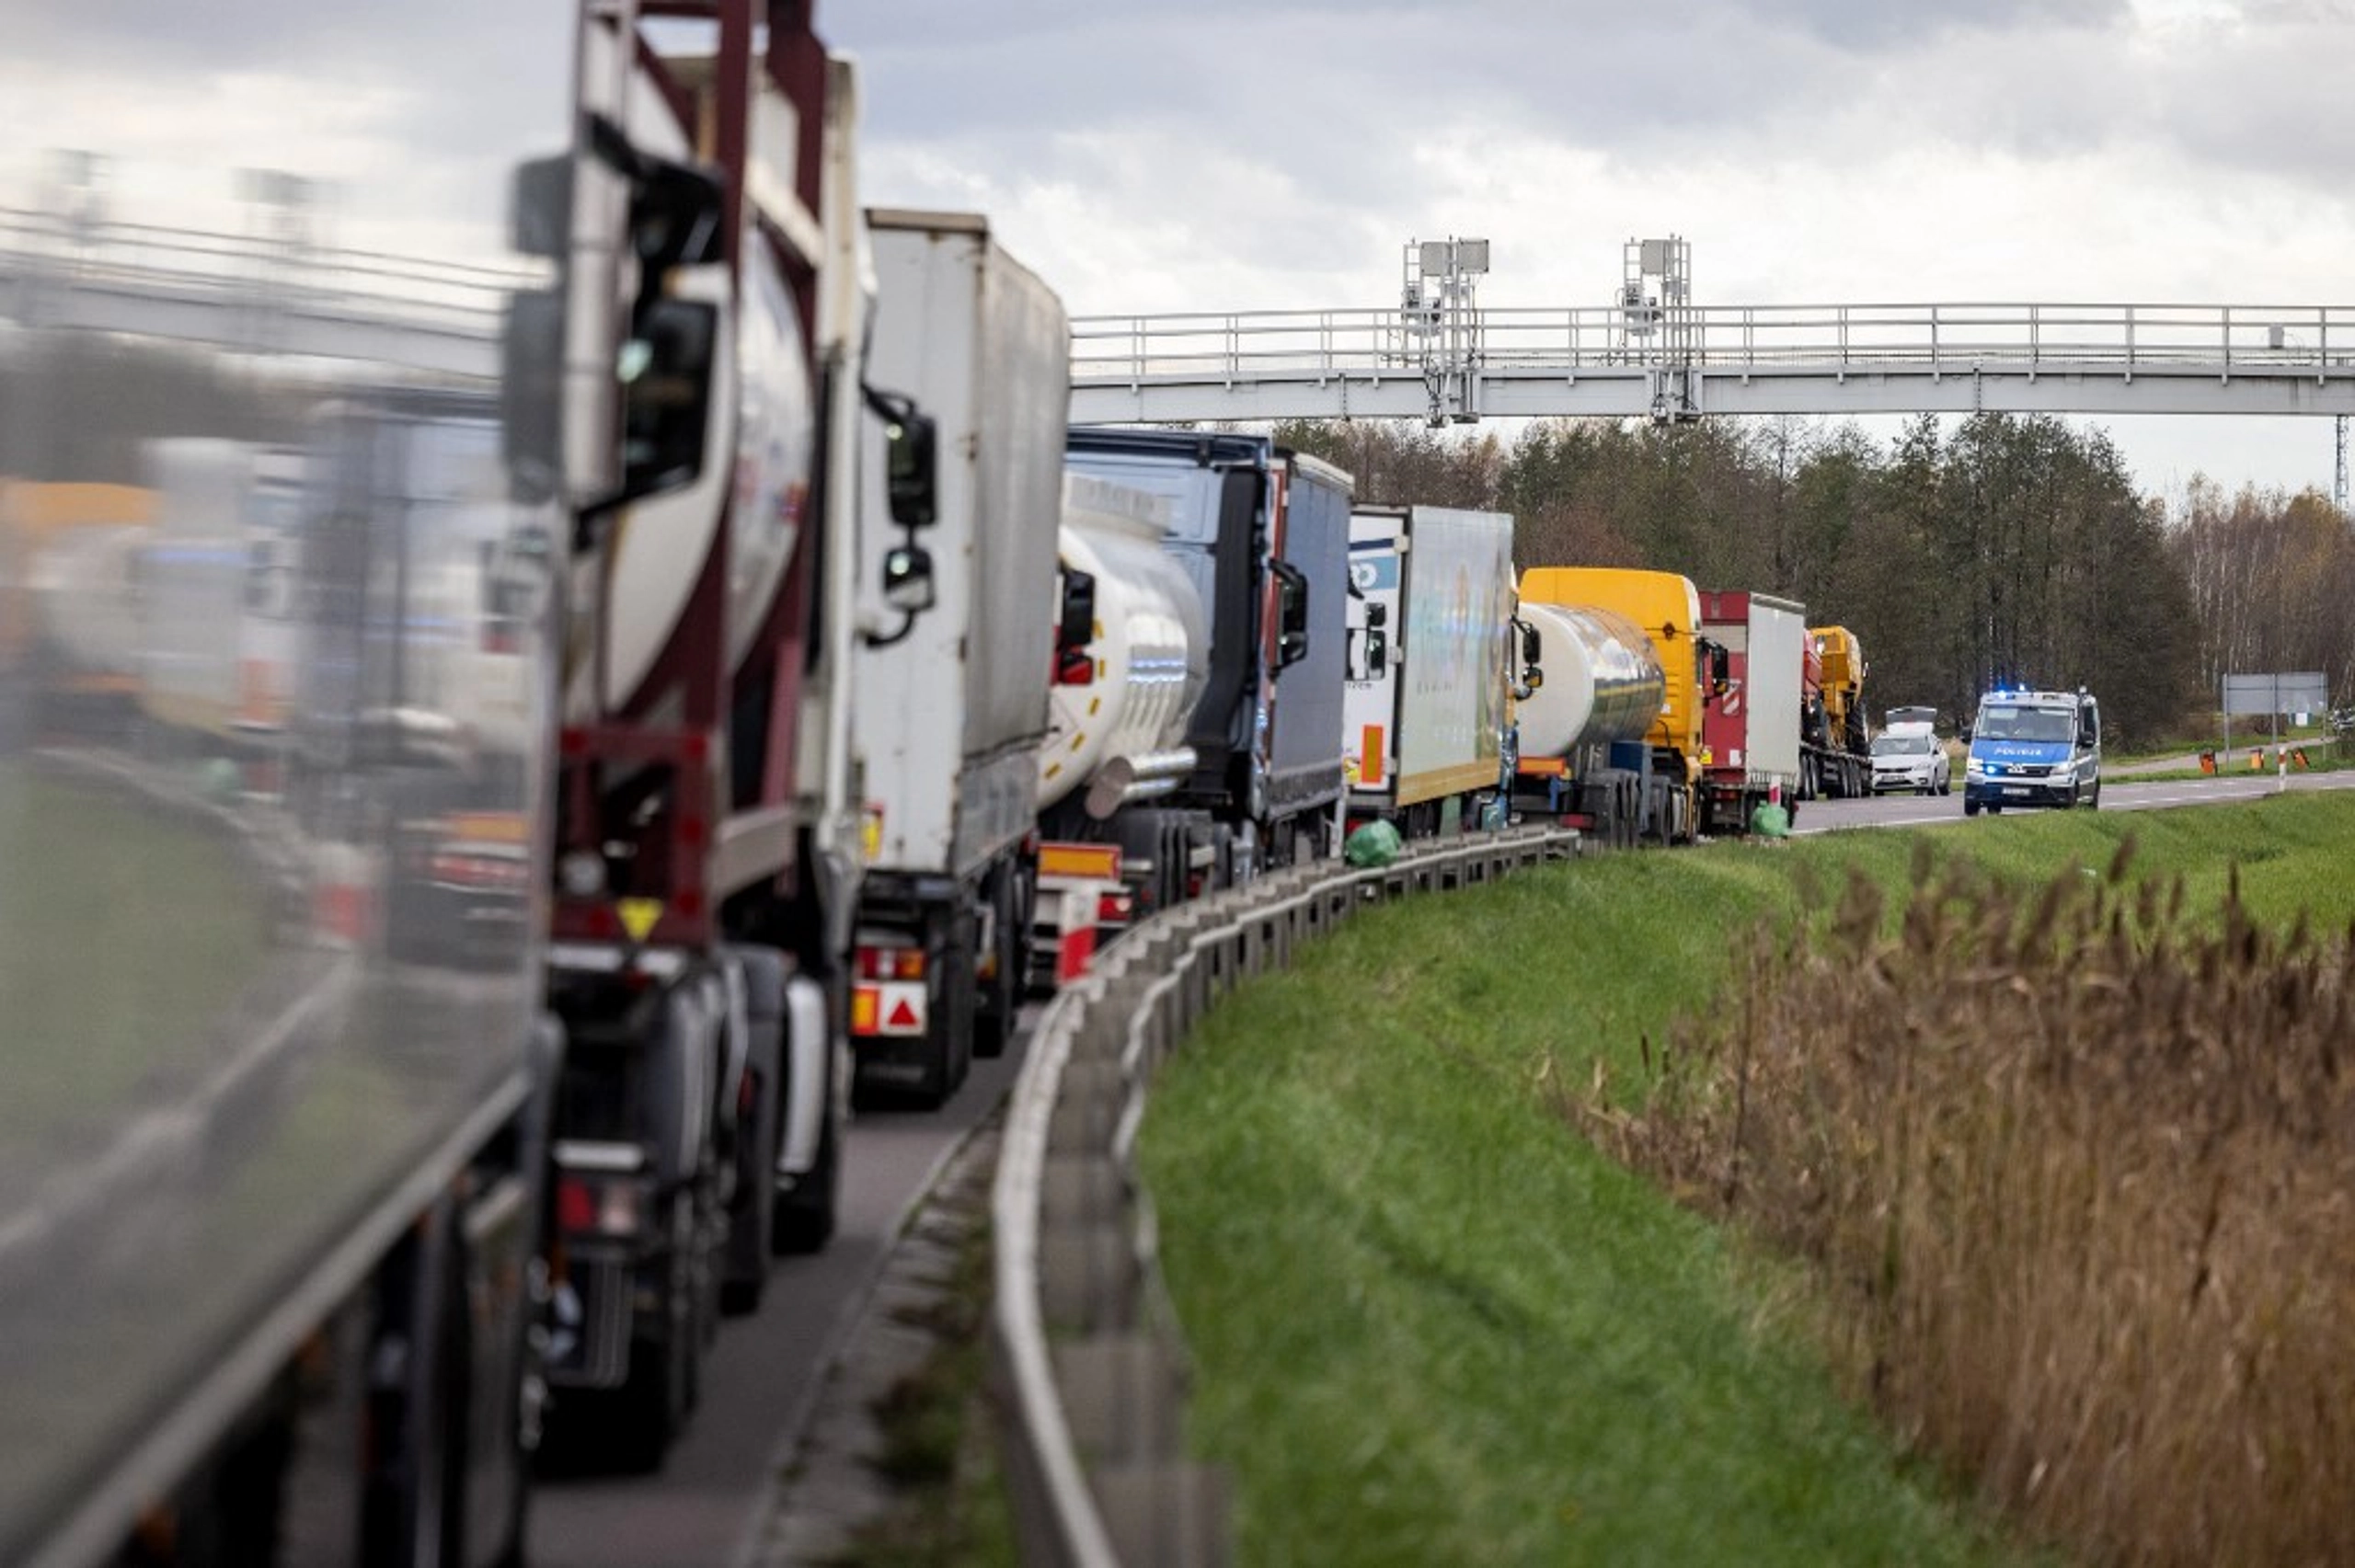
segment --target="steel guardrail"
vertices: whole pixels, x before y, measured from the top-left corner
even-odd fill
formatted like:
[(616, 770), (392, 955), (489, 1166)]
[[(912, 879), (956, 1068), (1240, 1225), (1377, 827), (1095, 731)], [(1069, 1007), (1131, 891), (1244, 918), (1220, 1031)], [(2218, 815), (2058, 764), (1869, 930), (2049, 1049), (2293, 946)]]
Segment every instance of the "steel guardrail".
[(1060, 992), (1040, 1018), (1013, 1095), (992, 1196), (994, 1276), (989, 1345), (1020, 1559), (1034, 1568), (1217, 1568), (1233, 1561), (1230, 1488), (1224, 1471), (1186, 1456), (1181, 1425), (1190, 1371), (1182, 1334), (1160, 1274), (1155, 1216), (1135, 1169), (1136, 1144), (1155, 1074), (1203, 1015), (1241, 981), (1288, 965), (1297, 950), (1371, 903), (1491, 881), (1520, 868), (1573, 857), (1589, 845), (1575, 830), (1545, 827), (1473, 834), (1415, 845), (1386, 867), (1354, 869), (1331, 862), (1284, 870), (1156, 916), (1134, 928), (1098, 958), (1095, 973)]

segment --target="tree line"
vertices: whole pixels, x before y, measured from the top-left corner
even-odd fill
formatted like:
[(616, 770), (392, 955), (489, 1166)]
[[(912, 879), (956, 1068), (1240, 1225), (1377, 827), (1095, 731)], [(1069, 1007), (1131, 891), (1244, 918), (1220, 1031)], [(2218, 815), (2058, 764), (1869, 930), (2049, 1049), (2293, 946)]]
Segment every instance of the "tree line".
[(1745, 588), (1803, 602), (1812, 625), (1845, 624), (1866, 650), (1869, 709), (1926, 704), (1951, 722), (1970, 713), (1981, 692), (1998, 681), (2096, 692), (2116, 739), (2132, 748), (2211, 735), (2223, 673), (2324, 670), (2342, 704), (2355, 692), (2355, 527), (2321, 494), (2246, 488), (2231, 497), (2204, 477), (2174, 500), (2141, 496), (2108, 433), (2046, 416), (1980, 414), (1948, 429), (1925, 414), (1884, 444), (1854, 427), (1786, 418), (1712, 420), (1680, 426), (1591, 419), (1535, 422), (1510, 441), (1387, 421), (1281, 423), (1276, 439), (1352, 472), (1362, 505), (1434, 504), (1512, 512), (1520, 564), (1616, 566), (1678, 571), (1704, 588)]

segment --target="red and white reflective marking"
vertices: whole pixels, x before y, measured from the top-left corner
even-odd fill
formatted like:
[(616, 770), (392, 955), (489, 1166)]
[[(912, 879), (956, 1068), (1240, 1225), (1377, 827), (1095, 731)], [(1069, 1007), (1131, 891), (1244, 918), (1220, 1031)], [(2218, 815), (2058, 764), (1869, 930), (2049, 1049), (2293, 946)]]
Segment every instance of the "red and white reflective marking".
[(852, 999), (852, 1034), (857, 1037), (922, 1036), (927, 1032), (927, 987), (922, 983), (892, 982), (855, 987)]

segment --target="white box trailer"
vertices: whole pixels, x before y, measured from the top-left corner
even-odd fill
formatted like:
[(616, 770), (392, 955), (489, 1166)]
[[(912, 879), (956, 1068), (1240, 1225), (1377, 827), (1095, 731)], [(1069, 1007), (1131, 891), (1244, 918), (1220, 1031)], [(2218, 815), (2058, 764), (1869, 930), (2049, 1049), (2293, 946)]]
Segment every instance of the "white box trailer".
[(1350, 782), (1349, 807), (1352, 818), (1426, 814), (1439, 827), (1449, 803), (1499, 784), (1504, 735), (1510, 719), (1516, 582), (1512, 561), (1513, 521), (1509, 514), (1418, 505), (1411, 508), (1358, 508), (1351, 513), (1344, 741)]
[(937, 421), (938, 507), (930, 527), (905, 530), (890, 516), (881, 434), (870, 431), (864, 465), (859, 560), (879, 562), (891, 548), (913, 545), (930, 554), (936, 604), (913, 614), (890, 607), (880, 581), (863, 582), (851, 736), (864, 768), (866, 872), (858, 913), (851, 1021), (861, 1082), (936, 1101), (954, 1091), (972, 1056), (1002, 1050), (1019, 1002), (1033, 875), (1023, 848), (1036, 820), (1037, 748), (1045, 732), (1056, 616), (1057, 544), (1069, 394), (1069, 325), (1063, 304), (1048, 286), (1005, 252), (978, 215), (872, 210), (867, 214), (878, 289), (867, 382), (886, 395), (911, 397)]

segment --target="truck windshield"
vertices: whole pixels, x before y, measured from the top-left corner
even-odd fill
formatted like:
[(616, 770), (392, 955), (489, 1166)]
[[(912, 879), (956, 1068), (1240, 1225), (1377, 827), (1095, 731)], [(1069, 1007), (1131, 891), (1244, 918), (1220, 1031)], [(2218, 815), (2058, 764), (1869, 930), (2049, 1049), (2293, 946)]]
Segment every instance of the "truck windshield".
[(1934, 749), (1932, 738), (1922, 735), (1884, 735), (1872, 741), (1871, 751), (1874, 756), (1902, 756), (1929, 754)]
[(2074, 732), (2074, 714), (2064, 710), (2005, 707), (1992, 707), (1982, 711), (1982, 721), (1975, 734), (1982, 738), (2062, 744), (2073, 739)]

